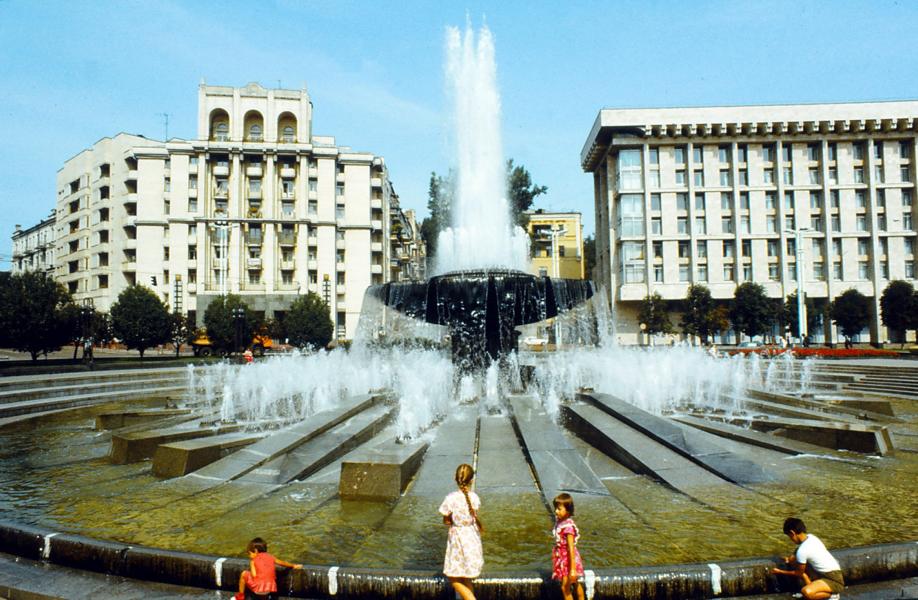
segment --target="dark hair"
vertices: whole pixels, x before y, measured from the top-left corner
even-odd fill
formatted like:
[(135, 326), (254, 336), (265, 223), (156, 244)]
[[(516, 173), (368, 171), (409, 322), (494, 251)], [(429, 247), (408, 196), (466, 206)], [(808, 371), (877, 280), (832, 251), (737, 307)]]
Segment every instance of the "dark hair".
[(560, 506), (564, 507), (569, 516), (574, 516), (574, 501), (571, 495), (567, 493), (562, 493), (554, 498), (553, 503), (553, 507), (556, 508)]
[(461, 492), (462, 491), (466, 501), (469, 512), (480, 531), (483, 531), (483, 525), (477, 513), (472, 506), (469, 495), (469, 488), (475, 474), (472, 466), (464, 463), (458, 466), (455, 475), (455, 480)]
[(784, 522), (783, 526), (783, 530), (784, 534), (788, 534), (793, 531), (799, 534), (806, 533), (806, 526), (802, 520), (798, 518), (792, 517), (788, 517)]
[(247, 552), (257, 552), (262, 553), (267, 551), (267, 544), (261, 537), (256, 537), (251, 540), (247, 545)]

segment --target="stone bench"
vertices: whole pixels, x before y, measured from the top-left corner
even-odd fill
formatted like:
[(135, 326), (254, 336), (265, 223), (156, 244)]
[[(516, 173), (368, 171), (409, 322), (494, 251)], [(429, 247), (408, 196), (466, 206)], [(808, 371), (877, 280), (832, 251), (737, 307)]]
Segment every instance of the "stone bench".
[(403, 444), (392, 440), (381, 445), (363, 450), (356, 456), (342, 462), (339, 483), (339, 494), (342, 499), (373, 500), (390, 500), (399, 498), (411, 479), (419, 468), (429, 445), (426, 441)]
[(761, 431), (765, 431), (792, 439), (836, 450), (850, 450), (858, 452), (885, 455), (893, 451), (893, 443), (887, 427), (846, 422), (835, 422), (803, 419), (783, 418), (770, 418), (766, 419), (751, 419), (752, 428)]
[(228, 425), (215, 428), (203, 428), (181, 427), (162, 429), (156, 429), (112, 436), (111, 448), (109, 456), (109, 461), (114, 464), (125, 464), (139, 461), (153, 457), (159, 445), (179, 441), (212, 436), (237, 431), (242, 427), (238, 425)]

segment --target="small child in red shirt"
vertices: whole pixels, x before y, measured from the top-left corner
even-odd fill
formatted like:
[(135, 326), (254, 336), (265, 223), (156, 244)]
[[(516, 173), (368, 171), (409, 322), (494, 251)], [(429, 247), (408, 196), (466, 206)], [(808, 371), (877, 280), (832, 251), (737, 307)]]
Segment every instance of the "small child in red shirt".
[(582, 559), (576, 545), (580, 536), (579, 530), (573, 520), (574, 510), (574, 500), (568, 493), (561, 493), (553, 501), (556, 523), (552, 531), (555, 544), (552, 551), (553, 574), (551, 579), (560, 581), (563, 600), (572, 600), (575, 592), (578, 600), (584, 600), (584, 591), (580, 580), (584, 575)]
[(297, 569), (302, 569), (302, 565), (290, 563), (276, 558), (267, 552), (267, 543), (257, 536), (248, 543), (247, 550), (250, 560), (250, 568), (241, 574), (239, 582), (239, 592), (234, 596), (234, 600), (264, 599), (276, 598), (277, 587), (276, 582), (276, 565)]

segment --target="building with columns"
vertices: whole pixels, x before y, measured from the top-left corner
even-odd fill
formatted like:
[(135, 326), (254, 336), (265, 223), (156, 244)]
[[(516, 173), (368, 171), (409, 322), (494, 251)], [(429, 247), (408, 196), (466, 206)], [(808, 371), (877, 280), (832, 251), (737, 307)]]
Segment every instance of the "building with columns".
[(239, 294), (254, 311), (279, 318), (297, 296), (312, 291), (326, 299), (339, 338), (353, 338), (366, 287), (393, 278), (391, 232), (393, 219), (404, 219), (383, 158), (336, 144), (334, 137), (315, 135), (312, 130), (312, 103), (306, 90), (267, 89), (253, 83), (241, 88), (201, 85), (198, 92), (198, 132), (195, 140), (173, 139), (163, 142), (127, 134), (105, 138), (66, 162), (57, 177), (56, 276), (80, 302), (90, 302), (106, 311), (125, 287), (137, 283), (153, 288), (173, 310), (186, 312), (201, 325), (205, 308), (214, 298), (226, 293)]
[[(916, 284), (916, 133), (918, 129), (918, 101), (866, 103), (646, 109), (602, 109), (598, 115), (581, 153), (582, 169), (594, 175), (597, 263), (592, 279), (607, 290), (617, 312), (618, 333), (625, 342), (638, 342), (638, 305), (643, 298), (658, 291), (667, 300), (683, 300), (691, 283), (705, 284), (716, 299), (731, 299), (739, 282), (752, 281), (762, 284), (770, 297), (783, 298), (797, 290), (797, 268), (801, 268), (805, 295), (825, 304), (852, 287), (872, 298), (871, 321), (859, 341), (885, 342), (890, 336), (880, 322), (879, 297), (891, 280), (900, 279)], [(815, 341), (836, 342), (841, 335), (831, 323), (815, 333)], [(797, 239), (802, 240), (802, 262), (797, 265)]]

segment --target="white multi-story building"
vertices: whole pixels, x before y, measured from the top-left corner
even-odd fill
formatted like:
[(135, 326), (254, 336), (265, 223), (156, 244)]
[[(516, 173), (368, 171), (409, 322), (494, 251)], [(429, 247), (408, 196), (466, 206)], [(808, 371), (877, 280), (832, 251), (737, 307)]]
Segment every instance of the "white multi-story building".
[(12, 261), (12, 273), (18, 273), (28, 271), (42, 271), (53, 275), (55, 250), (55, 233), (56, 211), (52, 211), (49, 216), (35, 225), (26, 229), (17, 224), (12, 237), (13, 248)]
[[(684, 299), (689, 284), (704, 283), (718, 299), (731, 299), (739, 282), (754, 281), (763, 285), (770, 296), (780, 298), (797, 291), (796, 232), (802, 240), (802, 270), (805, 294), (825, 304), (852, 287), (873, 299), (868, 339), (876, 343), (890, 339), (879, 319), (879, 298), (891, 279), (903, 279), (915, 283), (916, 235), (916, 129), (918, 125), (918, 101), (842, 104), (601, 110), (581, 152), (582, 168), (594, 176), (597, 262), (593, 280), (610, 291), (622, 340), (636, 342), (640, 331), (637, 317), (640, 300), (655, 292), (670, 300)], [(815, 332), (817, 340), (837, 341), (840, 335), (832, 325)]]
[(353, 338), (366, 287), (391, 278), (390, 211), (400, 213), (382, 157), (336, 145), (334, 138), (312, 134), (312, 104), (306, 90), (266, 89), (254, 83), (242, 88), (200, 85), (197, 139), (161, 142), (126, 134), (104, 139), (66, 162), (58, 175), (56, 274), (80, 303), (91, 299), (96, 307), (106, 311), (125, 287), (135, 283), (152, 287), (172, 309), (187, 313), (201, 323), (206, 306), (225, 292), (241, 295), (252, 309), (269, 317), (279, 316), (300, 293), (315, 292), (327, 301), (340, 338)]

